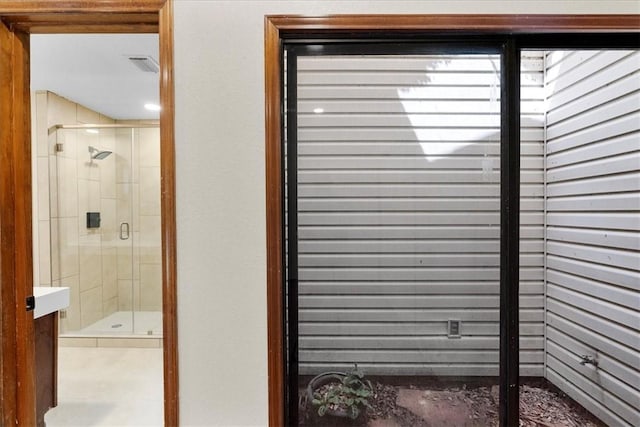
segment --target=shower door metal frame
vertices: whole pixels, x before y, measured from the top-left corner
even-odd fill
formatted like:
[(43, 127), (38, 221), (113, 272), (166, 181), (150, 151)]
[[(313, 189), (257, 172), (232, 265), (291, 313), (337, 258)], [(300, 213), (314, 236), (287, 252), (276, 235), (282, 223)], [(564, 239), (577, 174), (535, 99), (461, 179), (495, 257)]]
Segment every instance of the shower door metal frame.
[(55, 130), (60, 129), (97, 129), (101, 128), (106, 129), (126, 129), (149, 128), (159, 128), (159, 124), (145, 123), (139, 124), (78, 124), (70, 125), (62, 124), (58, 124), (54, 125), (49, 128), (49, 133)]

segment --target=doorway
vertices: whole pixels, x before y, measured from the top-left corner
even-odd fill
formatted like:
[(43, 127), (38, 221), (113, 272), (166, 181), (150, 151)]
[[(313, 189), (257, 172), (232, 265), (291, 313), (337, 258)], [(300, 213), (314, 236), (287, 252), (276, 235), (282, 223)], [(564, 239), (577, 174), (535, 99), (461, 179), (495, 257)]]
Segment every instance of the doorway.
[(32, 294), (33, 278), (31, 271), (33, 263), (31, 244), (31, 154), (28, 142), (30, 138), (29, 63), (29, 34), (46, 33), (147, 33), (158, 32), (160, 36), (160, 102), (163, 108), (160, 118), (161, 183), (163, 196), (160, 203), (162, 212), (162, 325), (165, 336), (163, 347), (164, 383), (164, 419), (166, 425), (178, 425), (177, 390), (177, 344), (175, 314), (175, 233), (173, 133), (172, 28), (172, 1), (141, 1), (134, 4), (114, 4), (109, 1), (98, 1), (88, 5), (82, 2), (71, 2), (61, 6), (44, 7), (38, 2), (5, 2), (0, 6), (2, 58), (2, 122), (0, 138), (2, 142), (2, 212), (0, 216), (0, 231), (3, 237), (2, 256), (2, 298), (1, 302), (2, 322), (2, 382), (0, 386), (3, 404), (1, 410), (3, 424), (35, 425), (35, 402), (36, 384), (34, 372), (33, 312), (24, 310), (24, 301)]

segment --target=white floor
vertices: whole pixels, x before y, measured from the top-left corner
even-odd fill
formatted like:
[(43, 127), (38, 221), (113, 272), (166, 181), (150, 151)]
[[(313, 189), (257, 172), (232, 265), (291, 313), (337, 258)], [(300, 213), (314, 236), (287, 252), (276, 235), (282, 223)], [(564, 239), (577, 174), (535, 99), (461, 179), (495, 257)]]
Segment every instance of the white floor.
[(50, 410), (45, 417), (47, 427), (91, 426), (116, 427), (151, 426), (163, 426), (163, 393), (162, 348), (105, 348), (59, 347), (58, 397), (58, 406)]
[(162, 336), (162, 312), (157, 311), (118, 311), (86, 327), (79, 331), (70, 331), (64, 334), (73, 336), (86, 335), (98, 336), (105, 335), (147, 335)]

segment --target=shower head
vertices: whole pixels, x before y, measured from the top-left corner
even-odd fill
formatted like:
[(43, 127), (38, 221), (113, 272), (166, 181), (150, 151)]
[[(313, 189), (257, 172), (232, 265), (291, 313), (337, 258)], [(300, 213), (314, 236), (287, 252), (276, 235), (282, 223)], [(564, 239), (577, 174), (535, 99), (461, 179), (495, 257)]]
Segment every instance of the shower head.
[(88, 149), (92, 159), (102, 160), (109, 156), (113, 152), (109, 151), (103, 151), (96, 148), (90, 145)]
[(93, 155), (92, 158), (94, 159), (101, 160), (109, 156), (109, 155), (113, 153), (110, 151), (99, 151), (99, 152)]

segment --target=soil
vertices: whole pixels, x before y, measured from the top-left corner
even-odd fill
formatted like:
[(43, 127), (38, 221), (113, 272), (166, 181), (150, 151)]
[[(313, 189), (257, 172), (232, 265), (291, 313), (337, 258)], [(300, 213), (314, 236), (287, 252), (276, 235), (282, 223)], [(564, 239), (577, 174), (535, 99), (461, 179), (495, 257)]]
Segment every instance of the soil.
[[(301, 425), (318, 426), (412, 427), (489, 427), (498, 426), (498, 385), (492, 385), (467, 387), (466, 385), (458, 386), (392, 385), (375, 382), (373, 398), (368, 399), (371, 407), (366, 410), (364, 416), (354, 421), (346, 419), (327, 419), (314, 416), (314, 407), (301, 408), (302, 421)], [(520, 385), (520, 427), (604, 427), (605, 425), (582, 407), (560, 391), (537, 385)]]

